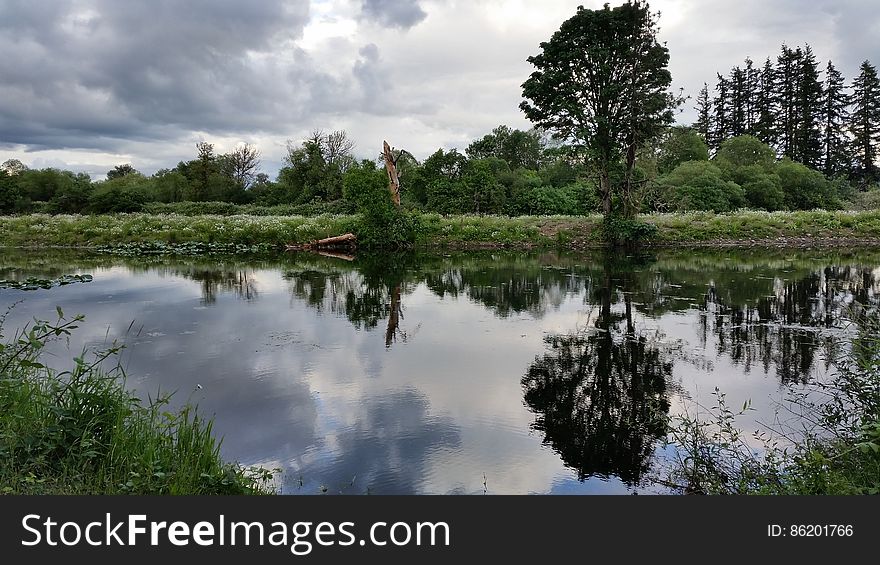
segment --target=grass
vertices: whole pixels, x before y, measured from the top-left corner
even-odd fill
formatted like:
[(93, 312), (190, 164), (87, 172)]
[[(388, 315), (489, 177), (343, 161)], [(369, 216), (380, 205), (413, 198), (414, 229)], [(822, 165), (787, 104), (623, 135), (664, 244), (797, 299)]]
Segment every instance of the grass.
[(250, 469), (222, 461), (210, 421), (200, 417), (191, 405), (175, 412), (168, 408), (169, 397), (165, 396), (144, 404), (124, 388), (124, 375), (119, 367), (105, 372), (100, 367), (118, 351), (118, 347), (75, 358), (69, 370), (58, 372), (40, 363), (40, 353), (48, 341), (69, 335), (82, 317), (66, 319), (59, 308), (57, 322), (38, 321), (0, 346), (0, 494), (157, 494), (188, 495), (269, 493), (272, 473), (261, 469)]
[[(125, 245), (160, 248), (170, 246), (186, 250), (187, 244), (199, 244), (194, 252), (205, 252), (211, 246), (222, 252), (275, 248), (280, 248), (289, 243), (302, 243), (358, 230), (358, 215), (287, 216), (140, 214), (93, 215), (35, 215), (0, 217), (0, 240), (8, 246), (73, 246), (92, 247)], [(788, 239), (811, 240), (880, 240), (880, 211), (829, 211), (767, 212), (745, 210), (722, 215), (705, 212), (644, 215), (641, 219), (657, 227), (656, 245), (680, 245), (718, 243), (770, 243)], [(601, 216), (534, 216), (518, 217), (462, 215), (445, 217), (438, 214), (421, 214), (421, 226), (417, 241), (419, 246), (469, 248), (492, 247), (567, 247), (580, 248), (601, 246)]]

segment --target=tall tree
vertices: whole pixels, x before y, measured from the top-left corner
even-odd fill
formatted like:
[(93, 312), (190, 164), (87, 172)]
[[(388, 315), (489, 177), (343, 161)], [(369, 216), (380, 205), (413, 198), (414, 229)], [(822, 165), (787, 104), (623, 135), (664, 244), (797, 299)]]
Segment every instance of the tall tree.
[(769, 56), (758, 74), (758, 84), (755, 96), (755, 107), (756, 121), (754, 125), (754, 136), (769, 145), (775, 146), (777, 142), (776, 129), (776, 116), (777, 112), (776, 99), (774, 92), (775, 82), (775, 71)]
[(729, 81), (719, 73), (717, 76), (717, 81), (715, 89), (716, 95), (712, 102), (714, 109), (713, 121), (714, 125), (709, 143), (711, 149), (717, 150), (724, 141), (730, 137), (731, 125), (730, 101), (729, 90), (730, 90)]
[(810, 46), (806, 45), (802, 53), (797, 74), (796, 122), (795, 135), (793, 142), (793, 159), (814, 169), (819, 168), (822, 154), (822, 142), (819, 122), (821, 118), (822, 84), (819, 78), (819, 70), (817, 61)]
[(823, 172), (830, 177), (838, 175), (848, 170), (850, 166), (847, 148), (848, 140), (845, 129), (848, 116), (848, 108), (850, 101), (843, 76), (830, 60), (826, 68), (821, 110), (822, 143), (823, 159)]
[(758, 106), (757, 102), (760, 83), (760, 71), (754, 67), (754, 62), (748, 56), (745, 60), (743, 96), (745, 109), (745, 133), (754, 136), (756, 132), (756, 125), (758, 121)]
[(798, 129), (798, 95), (800, 64), (803, 54), (800, 48), (793, 50), (783, 43), (781, 52), (777, 59), (774, 88), (778, 112), (776, 121), (777, 125), (777, 150), (783, 156), (795, 158), (796, 154), (796, 137)]
[(229, 174), (238, 186), (242, 189), (246, 190), (253, 184), (260, 167), (261, 162), (259, 149), (252, 145), (245, 143), (238, 146), (224, 157), (229, 168)]
[[(597, 174), (603, 210), (608, 219), (615, 213), (628, 217), (636, 212), (634, 172), (637, 147), (656, 138), (673, 119), (673, 110), (678, 100), (668, 91), (672, 78), (668, 70), (669, 50), (658, 42), (656, 16), (643, 1), (632, 1), (617, 7), (594, 10), (578, 7), (576, 14), (562, 24), (549, 41), (540, 43), (541, 53), (527, 59), (536, 69), (522, 85), (524, 100), (520, 106), (530, 120), (553, 131), (556, 137), (568, 141), (581, 152)], [(621, 171), (621, 181), (613, 182), (615, 171)], [(615, 195), (621, 206), (614, 207)]]
[(215, 172), (217, 158), (212, 143), (202, 141), (196, 144), (197, 152), (197, 159), (193, 164), (195, 178), (191, 179), (191, 183), (193, 191), (193, 199), (198, 201), (208, 199), (211, 175)]
[(696, 100), (697, 121), (693, 125), (693, 129), (702, 136), (704, 141), (708, 144), (711, 136), (712, 128), (712, 106), (708, 91), (708, 86), (705, 82)]
[(867, 60), (861, 64), (858, 77), (853, 81), (852, 90), (852, 105), (849, 128), (853, 138), (852, 144), (856, 168), (855, 172), (864, 187), (878, 180), (877, 157), (877, 145), (880, 140), (880, 82), (876, 68)]
[(732, 69), (728, 82), (729, 88), (730, 128), (729, 130), (730, 136), (735, 137), (745, 134), (748, 128), (747, 121), (747, 100), (746, 73), (738, 66)]

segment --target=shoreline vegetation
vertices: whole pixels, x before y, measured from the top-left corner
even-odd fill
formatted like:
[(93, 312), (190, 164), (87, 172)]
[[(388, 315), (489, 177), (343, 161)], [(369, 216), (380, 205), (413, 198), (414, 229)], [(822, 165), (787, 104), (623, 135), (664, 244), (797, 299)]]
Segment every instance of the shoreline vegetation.
[(125, 373), (118, 364), (108, 371), (104, 361), (112, 360), (123, 347), (116, 344), (74, 357), (68, 369), (60, 371), (41, 364), (41, 352), (48, 342), (67, 337), (84, 318), (80, 316), (66, 317), (59, 307), (56, 322), (38, 321), (5, 339), (0, 317), (0, 392), (0, 494), (93, 494), (240, 495), (273, 493), (273, 471), (223, 462), (220, 453), (220, 443), (214, 436), (212, 421), (199, 415), (195, 406), (187, 404), (178, 410), (169, 408), (170, 395), (162, 393), (144, 403), (125, 388)]
[[(192, 254), (216, 252), (227, 253), (282, 250), (289, 244), (303, 244), (342, 233), (359, 232), (362, 217), (357, 214), (305, 216), (205, 215), (122, 213), (106, 215), (54, 215), (39, 214), (0, 217), (0, 239), (6, 247), (76, 247), (125, 252), (138, 249)], [(642, 243), (656, 247), (699, 247), (703, 246), (748, 247), (880, 246), (880, 211), (812, 211), (774, 212), (742, 210), (725, 214), (698, 212), (641, 215), (639, 219), (653, 227), (653, 235)], [(591, 249), (604, 247), (601, 216), (525, 216), (517, 217), (464, 215), (444, 216), (431, 213), (413, 214), (417, 226), (413, 246), (419, 248), (473, 250), (499, 248), (524, 249), (540, 248)]]

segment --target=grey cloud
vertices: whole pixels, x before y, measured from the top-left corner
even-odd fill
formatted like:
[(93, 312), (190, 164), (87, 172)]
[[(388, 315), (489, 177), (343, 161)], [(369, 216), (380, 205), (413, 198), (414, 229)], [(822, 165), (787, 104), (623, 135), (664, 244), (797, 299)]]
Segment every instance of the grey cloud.
[(0, 145), (24, 145), (30, 149), (61, 148), (113, 149), (121, 139), (170, 140), (192, 130), (213, 132), (272, 131), (279, 127), (277, 115), (308, 114), (321, 97), (307, 95), (327, 79), (295, 50), (281, 50), (300, 34), (308, 18), (308, 1), (300, 0), (284, 4), (276, 2), (189, 1), (127, 2), (96, 0), (89, 2), (4, 2), (0, 10), (4, 14), (0, 27), (0, 76), (5, 77), (0, 89)]
[(428, 14), (421, 7), (419, 0), (362, 0), (362, 13), (364, 17), (377, 23), (391, 27), (406, 29), (413, 27), (424, 20)]

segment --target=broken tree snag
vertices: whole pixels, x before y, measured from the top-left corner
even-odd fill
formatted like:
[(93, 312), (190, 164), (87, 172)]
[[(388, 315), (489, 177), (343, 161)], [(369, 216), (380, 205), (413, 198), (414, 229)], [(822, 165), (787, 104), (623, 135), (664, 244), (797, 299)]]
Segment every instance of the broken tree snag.
[(400, 185), (399, 174), (397, 170), (396, 163), (392, 150), (387, 141), (383, 141), (383, 154), (389, 179), (389, 189), (393, 203), (398, 207), (400, 206)]

